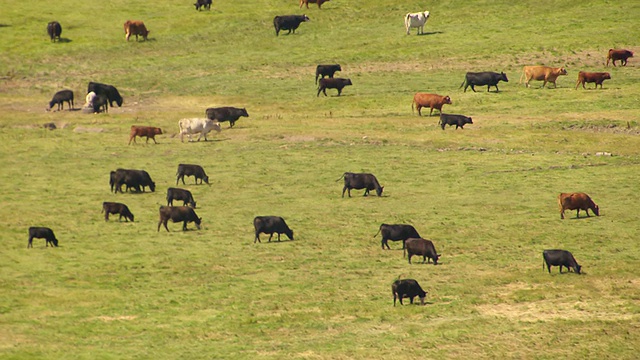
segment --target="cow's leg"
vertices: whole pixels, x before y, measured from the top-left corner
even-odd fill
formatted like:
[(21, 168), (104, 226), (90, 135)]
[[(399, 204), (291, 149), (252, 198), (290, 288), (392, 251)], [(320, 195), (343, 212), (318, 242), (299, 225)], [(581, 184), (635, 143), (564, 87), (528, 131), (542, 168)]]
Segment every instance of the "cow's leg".
[(344, 186), (342, 193), (342, 198), (344, 198), (344, 194), (347, 189), (347, 186)]
[(411, 264), (411, 258), (413, 255), (412, 253), (408, 253), (408, 263)]
[(33, 247), (32, 244), (33, 237), (31, 236), (30, 235), (28, 242), (28, 248), (32, 248)]
[(326, 90), (326, 86), (325, 89), (324, 87), (322, 91), (325, 96), (327, 96)]
[(575, 210), (577, 210), (576, 217), (577, 218), (579, 218), (579, 214), (580, 210), (579, 208), (577, 209)]
[(430, 108), (430, 115), (428, 116), (432, 116), (432, 111), (433, 113), (434, 108), (432, 105)]
[(586, 208), (585, 211), (587, 215), (587, 217), (590, 217), (589, 211), (588, 210), (590, 209)]
[(350, 192), (351, 188), (348, 188), (348, 196), (351, 197), (351, 196)]
[(105, 211), (105, 221), (108, 221), (109, 217), (109, 211)]
[(338, 92), (338, 96), (342, 95), (341, 94), (342, 88), (337, 88)]
[(257, 242), (255, 241), (260, 242), (261, 242), (259, 236), (259, 231), (256, 231), (255, 234), (254, 244)]
[(274, 233), (270, 233), (270, 236), (268, 241), (271, 242), (273, 234)]
[(278, 232), (277, 234), (278, 238), (278, 242), (282, 241), (281, 240), (280, 237), (280, 233)]
[(182, 230), (185, 231), (187, 230), (187, 222), (189, 221), (185, 220), (184, 219), (183, 224)]
[(368, 196), (369, 192), (369, 189), (367, 188), (365, 188), (365, 192), (364, 192), (363, 196), (366, 196), (364, 197)]

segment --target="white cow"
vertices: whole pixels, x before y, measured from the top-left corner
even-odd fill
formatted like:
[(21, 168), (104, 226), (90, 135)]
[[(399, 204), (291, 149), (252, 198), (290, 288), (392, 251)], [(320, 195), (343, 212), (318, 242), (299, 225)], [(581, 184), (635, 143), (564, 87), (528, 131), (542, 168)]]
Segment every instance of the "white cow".
[(418, 29), (417, 34), (424, 34), (424, 26), (430, 15), (429, 11), (423, 11), (425, 12), (413, 13), (407, 13), (405, 16), (405, 26), (407, 35), (410, 35), (410, 28), (414, 27)]
[(91, 108), (93, 107), (93, 102), (96, 96), (97, 96), (95, 92), (92, 91), (87, 94), (85, 99), (86, 101), (84, 107)]
[(204, 136), (205, 141), (207, 141), (206, 134), (213, 129), (220, 133), (221, 129), (219, 122), (214, 121), (206, 118), (186, 118), (179, 121), (180, 135), (181, 140), (183, 143), (183, 137), (186, 133), (189, 137), (189, 141), (192, 141), (191, 136), (192, 134), (201, 133), (197, 141), (199, 141)]

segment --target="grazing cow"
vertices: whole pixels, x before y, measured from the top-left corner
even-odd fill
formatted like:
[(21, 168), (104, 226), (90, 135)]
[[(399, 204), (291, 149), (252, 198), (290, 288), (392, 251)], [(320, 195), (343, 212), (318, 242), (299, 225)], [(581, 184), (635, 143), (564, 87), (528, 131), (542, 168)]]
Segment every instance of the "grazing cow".
[(206, 174), (204, 170), (200, 165), (184, 164), (178, 164), (176, 184), (177, 186), (180, 178), (185, 185), (184, 176), (194, 176), (196, 185), (198, 184), (198, 179), (200, 179), (201, 183), (205, 182), (205, 183), (209, 184), (209, 178)]
[(161, 129), (157, 127), (144, 126), (140, 126), (132, 125), (130, 135), (129, 146), (132, 140), (136, 143), (135, 137), (147, 137), (146, 142), (147, 144), (150, 137), (156, 145), (155, 135), (163, 134)]
[(319, 80), (319, 83), (317, 95), (318, 97), (321, 91), (327, 97), (326, 89), (338, 89), (338, 96), (340, 96), (343, 88), (347, 86), (352, 85), (351, 79), (339, 78), (323, 78)]
[(556, 249), (552, 250), (543, 250), (543, 270), (546, 263), (549, 274), (551, 266), (559, 266), (560, 273), (562, 273), (562, 266), (567, 267), (568, 271), (572, 269), (578, 274), (581, 274), (581, 267), (576, 261), (574, 257), (571, 252), (564, 250), (559, 250)]
[(93, 82), (89, 82), (87, 92), (88, 94), (93, 92), (97, 95), (101, 95), (106, 96), (112, 108), (114, 100), (120, 108), (123, 103), (123, 99), (119, 92), (118, 92), (117, 88), (111, 85)]
[(109, 101), (107, 97), (103, 95), (97, 95), (93, 98), (92, 103), (92, 108), (94, 113), (98, 113), (103, 112), (108, 113)]
[(52, 42), (55, 42), (56, 38), (60, 41), (61, 31), (62, 33), (62, 28), (59, 22), (55, 21), (53, 21), (48, 23), (47, 28), (47, 32)]
[(180, 138), (183, 143), (184, 134), (187, 134), (189, 138), (189, 141), (193, 141), (191, 137), (193, 134), (200, 133), (200, 135), (197, 140), (198, 142), (203, 136), (205, 141), (208, 141), (206, 136), (211, 130), (215, 130), (219, 133), (221, 130), (220, 124), (216, 121), (204, 118), (186, 118), (179, 120)]
[(205, 113), (207, 118), (215, 121), (221, 123), (226, 121), (230, 121), (230, 128), (232, 128), (237, 120), (241, 117), (249, 117), (249, 115), (245, 108), (225, 107), (219, 107), (217, 108), (210, 108), (206, 109)]
[[(409, 264), (411, 264), (411, 257), (414, 255), (423, 256), (423, 263), (425, 263), (426, 259), (429, 258), (428, 262), (433, 261), (434, 265), (437, 265), (438, 260), (441, 255), (437, 254), (437, 252), (432, 241), (420, 238), (410, 238), (405, 241), (405, 246), (407, 254)], [(404, 249), (403, 251), (403, 257), (404, 255)]]
[(322, 79), (327, 75), (329, 78), (333, 78), (336, 71), (342, 71), (341, 66), (338, 64), (326, 64), (324, 65), (317, 65), (316, 69), (315, 78), (315, 82), (317, 85), (318, 77), (320, 75)]
[(196, 208), (196, 203), (193, 197), (191, 192), (188, 190), (177, 188), (167, 188), (167, 206), (173, 206), (173, 200), (180, 200), (184, 202), (184, 206), (190, 205), (192, 208)]
[(578, 75), (578, 79), (576, 85), (576, 90), (581, 83), (584, 90), (585, 88), (586, 90), (585, 83), (595, 83), (595, 90), (599, 84), (602, 90), (603, 81), (607, 79), (611, 79), (611, 75), (607, 72), (586, 72), (580, 71)]
[(350, 190), (355, 189), (359, 190), (361, 189), (365, 189), (364, 196), (368, 196), (370, 190), (376, 190), (376, 194), (381, 197), (384, 187), (380, 185), (377, 179), (373, 174), (365, 173), (359, 173), (345, 172), (341, 177), (336, 180), (337, 182), (344, 177), (344, 185), (342, 193), (343, 198), (345, 191), (348, 191), (348, 196), (351, 197)]
[(307, 9), (309, 8), (308, 4), (311, 3), (317, 3), (319, 9), (321, 9), (322, 4), (331, 0), (300, 0), (299, 7), (302, 8), (305, 4)]
[(612, 60), (614, 67), (616, 66), (615, 61), (620, 60), (622, 66), (626, 66), (627, 64), (627, 60), (629, 57), (633, 57), (634, 53), (631, 51), (623, 49), (609, 49), (607, 57), (606, 67), (607, 66), (609, 65), (609, 61)]
[(465, 124), (473, 124), (472, 119), (473, 118), (462, 115), (452, 114), (445, 114), (441, 113), (439, 123), (444, 131), (446, 125), (450, 125), (448, 126), (456, 125), (456, 131), (459, 126), (462, 130)]
[(564, 210), (577, 210), (576, 218), (579, 218), (579, 214), (580, 210), (585, 210), (588, 217), (590, 217), (588, 209), (591, 209), (596, 216), (599, 216), (599, 208), (586, 193), (560, 193), (558, 196), (558, 203), (560, 210), (561, 219), (564, 219)]
[(28, 248), (33, 248), (32, 242), (33, 238), (44, 238), (46, 241), (46, 247), (48, 247), (50, 243), (52, 247), (58, 247), (58, 241), (55, 236), (53, 232), (50, 228), (44, 227), (29, 227), (29, 233)]
[(464, 86), (464, 93), (467, 89), (470, 86), (473, 91), (476, 92), (474, 86), (482, 86), (486, 85), (488, 93), (490, 91), (490, 87), (493, 86), (496, 88), (496, 92), (500, 92), (497, 85), (499, 81), (503, 81), (508, 82), (507, 75), (503, 72), (499, 73), (493, 72), (467, 72), (464, 80), (460, 87)]
[(402, 299), (406, 297), (410, 298), (410, 303), (413, 304), (414, 297), (418, 296), (421, 302), (421, 305), (424, 305), (424, 300), (426, 296), (427, 292), (423, 290), (416, 280), (412, 279), (397, 279), (392, 285), (392, 291), (394, 299), (394, 308), (396, 305), (396, 300), (397, 298), (402, 306), (403, 304)]
[(57, 110), (65, 109), (63, 104), (66, 100), (72, 110), (74, 107), (74, 95), (72, 90), (61, 90), (54, 94), (52, 99), (49, 104), (47, 111), (52, 110), (53, 106), (57, 104)]
[(112, 180), (115, 193), (120, 192), (122, 193), (122, 185), (126, 185), (126, 191), (133, 187), (138, 192), (145, 192), (145, 187), (149, 186), (151, 192), (155, 192), (155, 185), (147, 171), (143, 170), (117, 169), (113, 175), (112, 173)]
[(430, 15), (429, 11), (423, 11), (425, 12), (411, 13), (407, 13), (404, 18), (404, 21), (407, 35), (410, 35), (410, 28), (417, 28), (417, 35), (424, 34), (424, 27)]
[(280, 30), (288, 30), (289, 35), (292, 31), (295, 35), (295, 30), (299, 27), (300, 23), (310, 21), (309, 17), (303, 14), (304, 15), (292, 15), (274, 16), (273, 22), (276, 34), (278, 37)]
[(124, 217), (127, 223), (130, 219), (133, 223), (134, 219), (134, 215), (130, 211), (127, 205), (121, 203), (113, 202), (103, 202), (103, 207), (101, 212), (105, 212), (105, 221), (109, 221), (109, 214), (119, 214), (119, 222)]
[(159, 210), (159, 214), (158, 233), (162, 224), (163, 224), (168, 233), (169, 231), (167, 224), (170, 219), (173, 223), (179, 222), (183, 222), (182, 230), (185, 231), (187, 230), (187, 223), (191, 222), (195, 222), (197, 229), (200, 229), (202, 218), (198, 217), (193, 208), (186, 206), (160, 206)]
[(403, 240), (403, 250), (405, 247), (405, 241), (410, 238), (421, 238), (417, 231), (412, 225), (402, 224), (385, 224), (381, 224), (378, 232), (373, 236), (376, 237), (380, 232), (382, 236), (381, 246), (384, 251), (385, 245), (389, 250), (388, 240), (396, 241)]
[(202, 8), (205, 8), (209, 11), (212, 4), (212, 0), (196, 0), (196, 2), (194, 5), (196, 9), (196, 10), (201, 11)]
[(269, 241), (270, 243), (274, 233), (277, 233), (278, 237), (278, 241), (280, 241), (280, 234), (284, 233), (290, 240), (294, 240), (294, 235), (292, 230), (288, 226), (285, 221), (282, 217), (274, 216), (256, 216), (253, 222), (255, 230), (255, 236), (254, 243), (261, 242), (259, 236), (260, 233), (270, 234)]
[(141, 35), (146, 42), (148, 35), (150, 32), (146, 27), (143, 21), (137, 20), (127, 20), (124, 24), (125, 37), (128, 42), (131, 35), (136, 35), (136, 41), (138, 41), (138, 35)]
[(554, 88), (557, 87), (556, 81), (559, 76), (563, 75), (567, 75), (566, 69), (561, 67), (557, 68), (550, 67), (544, 66), (524, 66), (522, 74), (519, 82), (522, 82), (523, 76), (525, 80), (525, 86), (529, 87), (530, 80), (543, 81), (542, 87), (544, 88), (547, 82), (554, 84)]
[(445, 104), (453, 104), (449, 96), (443, 96), (435, 94), (423, 93), (419, 92), (414, 95), (412, 106), (412, 113), (414, 110), (414, 103), (420, 117), (421, 115), (421, 107), (430, 107), (430, 117), (434, 109), (438, 109), (441, 114), (442, 112), (442, 106)]

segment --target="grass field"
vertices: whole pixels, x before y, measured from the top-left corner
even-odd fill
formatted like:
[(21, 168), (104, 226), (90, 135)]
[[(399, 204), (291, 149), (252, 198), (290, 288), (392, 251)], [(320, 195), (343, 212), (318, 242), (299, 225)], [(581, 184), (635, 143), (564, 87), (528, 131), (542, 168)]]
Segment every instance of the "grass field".
[[(608, 48), (638, 49), (640, 5), (637, 1), (444, 1), (425, 8), (422, 2), (331, 0), (321, 8), (298, 9), (297, 0), (215, 1), (211, 11), (195, 12), (191, 1), (114, 0), (99, 4), (76, 0), (64, 0), (53, 5), (42, 1), (3, 2), (0, 22), (0, 181), (4, 193), (0, 215), (0, 359), (220, 359), (510, 358), (635, 359), (640, 349), (640, 260), (637, 185), (640, 173), (640, 75), (636, 56), (624, 67), (604, 67)], [(202, 164), (213, 185), (182, 185), (193, 193), (204, 228), (182, 232), (179, 223), (157, 232), (158, 212), (180, 162)], [(376, 233), (381, 223), (409, 223), (437, 246), (442, 265), (408, 264), (398, 243), (383, 251)], [(116, 85), (125, 104), (95, 116), (76, 111), (44, 112), (55, 91), (73, 89), (80, 108), (89, 80)], [(245, 106), (250, 115), (205, 142), (180, 143), (177, 121), (185, 117), (200, 117), (211, 106)], [(452, 96), (444, 112), (471, 115), (474, 123), (463, 130), (439, 129), (437, 116), (418, 116), (410, 110), (413, 93), (420, 91)], [(156, 192), (110, 194), (108, 172), (120, 168), (146, 169), (157, 184)], [(253, 218), (258, 215), (282, 215), (295, 233), (295, 241), (253, 243)], [(573, 210), (561, 221), (556, 202), (558, 192), (586, 191), (600, 207), (602, 216), (576, 219)], [(313, 77), (317, 63), (341, 63), (339, 76), (353, 79), (341, 96), (317, 97)], [(517, 82), (523, 65), (565, 66), (570, 74), (559, 78), (557, 89), (526, 88)], [(345, 171), (374, 173), (385, 187), (383, 197), (362, 197), (362, 191), (352, 191), (353, 198), (341, 198), (342, 181), (335, 182)], [(416, 278), (428, 293), (426, 306), (393, 306), (390, 284), (397, 278)], [(466, 71), (504, 71), (509, 78), (499, 93), (458, 89)], [(549, 273), (542, 266), (542, 249), (570, 249), (586, 275)], [(312, 19), (291, 35), (274, 36), (273, 16), (304, 13)], [(136, 222), (103, 221), (102, 201), (125, 202), (135, 215)], [(127, 144), (130, 125), (161, 126), (158, 144)], [(580, 70), (611, 72), (602, 90), (574, 90)], [(403, 14), (423, 10), (432, 12), (423, 36), (405, 35)], [(151, 33), (148, 42), (125, 41), (122, 25), (126, 19), (143, 19)], [(29, 226), (51, 226), (61, 245), (48, 249), (40, 238), (27, 250)], [(62, 42), (50, 43), (45, 25), (54, 19), (63, 24)], [(59, 129), (48, 131), (41, 126), (53, 121)]]

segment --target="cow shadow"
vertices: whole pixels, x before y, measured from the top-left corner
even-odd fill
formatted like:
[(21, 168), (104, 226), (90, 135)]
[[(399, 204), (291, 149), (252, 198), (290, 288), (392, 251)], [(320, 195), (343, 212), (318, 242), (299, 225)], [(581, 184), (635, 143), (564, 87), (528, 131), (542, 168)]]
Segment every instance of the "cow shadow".
[(261, 242), (256, 242), (256, 244), (276, 244), (281, 243), (292, 242), (295, 240), (287, 239), (281, 239), (279, 242), (277, 239), (273, 240), (273, 238), (270, 242), (267, 240), (261, 240)]
[(439, 34), (443, 34), (445, 32), (439, 31), (434, 31), (430, 32), (424, 32), (421, 34), (417, 34), (417, 36), (426, 36)]
[(6, 24), (1, 24), (0, 22), (0, 28), (6, 27), (10, 27), (12, 25)]
[(60, 38), (55, 42), (62, 43), (69, 43), (73, 41), (74, 40), (72, 40), (68, 38)]

